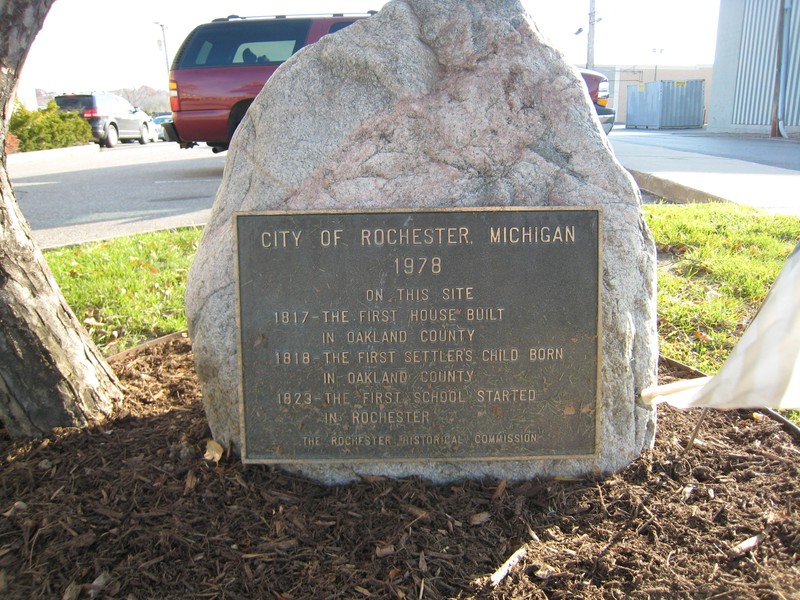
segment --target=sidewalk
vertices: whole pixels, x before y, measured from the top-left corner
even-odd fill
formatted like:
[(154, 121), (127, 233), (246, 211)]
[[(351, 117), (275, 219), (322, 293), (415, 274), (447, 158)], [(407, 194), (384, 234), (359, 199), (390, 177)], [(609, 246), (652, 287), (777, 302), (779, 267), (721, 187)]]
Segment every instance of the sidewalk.
[(100, 145), (93, 143), (83, 145), (53, 149), (28, 152), (18, 152), (7, 155), (7, 164), (10, 168), (17, 165), (24, 165), (54, 161), (62, 161), (67, 159), (91, 157), (93, 155), (97, 155), (100, 151)]
[(623, 131), (615, 136), (613, 130), (609, 140), (619, 161), (632, 175), (641, 189), (666, 200), (677, 203), (719, 201), (728, 201), (761, 209), (778, 214), (800, 215), (800, 164), (797, 170), (779, 168), (742, 160), (676, 150), (635, 142), (633, 137), (626, 138)]

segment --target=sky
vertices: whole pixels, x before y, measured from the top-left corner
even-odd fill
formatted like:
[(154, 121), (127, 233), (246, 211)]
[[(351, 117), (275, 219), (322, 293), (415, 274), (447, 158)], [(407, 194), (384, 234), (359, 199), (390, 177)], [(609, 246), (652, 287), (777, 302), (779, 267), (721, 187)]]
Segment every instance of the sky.
[[(57, 93), (133, 88), (143, 85), (166, 89), (170, 62), (181, 43), (194, 26), (231, 13), (246, 16), (283, 14), (358, 13), (380, 9), (385, 2), (362, 0), (171, 0), (56, 0), (31, 49), (21, 75), (20, 95), (38, 88)], [(595, 0), (595, 64), (644, 67), (709, 65), (713, 63), (720, 0)], [(546, 37), (563, 52), (570, 63), (586, 66), (589, 0), (522, 0), (523, 5)]]

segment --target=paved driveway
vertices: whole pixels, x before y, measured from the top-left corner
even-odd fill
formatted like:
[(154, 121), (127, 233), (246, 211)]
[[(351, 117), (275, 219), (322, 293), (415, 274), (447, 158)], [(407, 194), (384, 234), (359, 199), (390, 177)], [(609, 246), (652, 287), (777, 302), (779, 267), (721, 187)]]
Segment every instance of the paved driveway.
[(47, 248), (189, 225), (203, 225), (206, 221), (222, 176), (225, 154), (215, 155), (207, 148), (180, 150), (176, 144), (156, 143), (143, 146), (136, 144), (123, 144), (111, 149), (100, 149), (95, 145), (73, 149), (10, 155), (8, 163), (9, 172), (17, 199), (40, 247)]

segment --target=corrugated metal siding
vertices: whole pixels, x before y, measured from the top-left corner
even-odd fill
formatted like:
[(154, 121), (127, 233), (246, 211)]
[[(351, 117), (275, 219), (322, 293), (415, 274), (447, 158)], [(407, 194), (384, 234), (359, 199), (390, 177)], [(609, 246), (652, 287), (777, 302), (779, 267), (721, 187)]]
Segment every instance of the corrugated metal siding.
[(650, 128), (657, 129), (702, 127), (704, 123), (704, 99), (705, 81), (700, 79), (679, 81), (669, 80), (656, 81), (645, 84), (631, 85), (627, 87), (627, 103), (626, 128)]
[(687, 80), (685, 81), (661, 81), (662, 87), (662, 109), (661, 128), (703, 127), (704, 123), (704, 102), (705, 80)]
[(627, 128), (654, 128), (656, 129), (660, 127), (660, 97), (658, 88), (653, 86), (656, 82), (627, 85), (626, 106), (627, 106), (625, 124)]
[[(737, 125), (770, 125), (771, 121), (777, 53), (777, 33), (778, 11), (783, 9), (783, 0), (746, 0), (743, 27), (739, 58), (739, 72), (737, 78), (733, 112), (733, 123)], [(788, 69), (786, 101), (786, 125), (797, 125), (800, 117), (800, 46), (798, 39), (800, 32), (800, 0), (794, 0), (790, 16)]]

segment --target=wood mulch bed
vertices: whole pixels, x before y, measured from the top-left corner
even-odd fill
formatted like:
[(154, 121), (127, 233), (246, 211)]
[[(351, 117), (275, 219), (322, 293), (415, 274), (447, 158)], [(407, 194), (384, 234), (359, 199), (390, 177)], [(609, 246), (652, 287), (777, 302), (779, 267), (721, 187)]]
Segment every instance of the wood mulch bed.
[(689, 453), (684, 451), (700, 412), (661, 408), (657, 445), (619, 474), (571, 481), (540, 479), (524, 482), (476, 481), (437, 486), (421, 480), (370, 479), (346, 486), (326, 487), (269, 467), (245, 467), (230, 456), (217, 463), (204, 457), (209, 436), (187, 338), (172, 338), (113, 359), (112, 363), (128, 391), (124, 409), (107, 423), (89, 430), (60, 429), (42, 440), (12, 441), (0, 430), (0, 598), (234, 599), (363, 598), (787, 598), (800, 596), (800, 447), (775, 421), (750, 412), (709, 412)]

